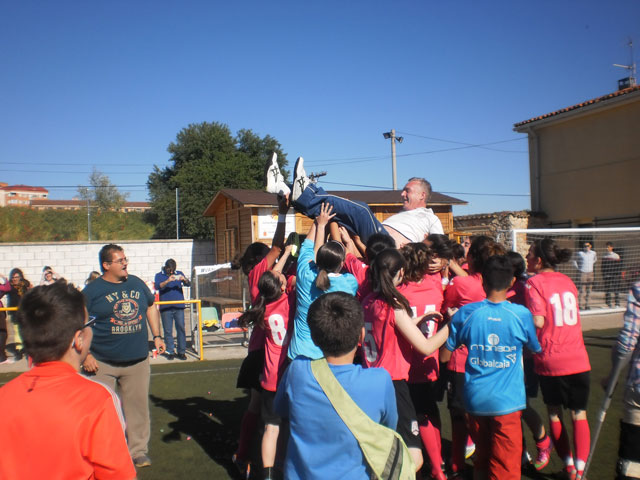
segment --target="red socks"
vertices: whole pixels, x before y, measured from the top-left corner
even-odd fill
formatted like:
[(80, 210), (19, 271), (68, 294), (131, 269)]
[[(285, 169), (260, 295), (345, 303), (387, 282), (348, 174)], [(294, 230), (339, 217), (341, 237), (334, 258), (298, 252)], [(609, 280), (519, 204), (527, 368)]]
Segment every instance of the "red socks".
[(251, 411), (247, 410), (244, 415), (241, 423), (241, 427), (236, 454), (239, 460), (246, 460), (249, 448), (257, 426), (259, 415)]
[(583, 471), (590, 451), (590, 431), (587, 419), (575, 420), (573, 424), (574, 428), (575, 465), (578, 472), (579, 473)]
[(550, 433), (554, 443), (556, 450), (563, 461), (567, 464), (569, 458), (573, 464), (571, 451), (567, 432), (561, 420), (555, 420), (557, 421), (550, 420)]
[(438, 428), (427, 419), (424, 419), (420, 424), (419, 429), (421, 438), (431, 465), (431, 475), (435, 477), (438, 474), (442, 472), (441, 467), (442, 462), (441, 449), (441, 436), (439, 428)]

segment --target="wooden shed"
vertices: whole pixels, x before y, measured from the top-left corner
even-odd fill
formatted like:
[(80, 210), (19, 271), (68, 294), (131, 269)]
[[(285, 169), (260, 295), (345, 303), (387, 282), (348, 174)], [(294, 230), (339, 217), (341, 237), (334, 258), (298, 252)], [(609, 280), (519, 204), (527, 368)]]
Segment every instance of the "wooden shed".
[[(270, 246), (277, 221), (277, 195), (258, 190), (236, 189), (222, 189), (217, 193), (204, 212), (204, 217), (213, 217), (215, 225), (215, 241), (216, 263), (229, 262), (237, 252), (242, 252), (249, 244), (260, 241)], [(402, 199), (399, 191), (385, 190), (370, 191), (331, 191), (327, 193), (367, 203), (377, 218), (381, 222), (402, 209)], [(448, 234), (454, 230), (452, 205), (466, 205), (465, 201), (439, 193), (434, 191), (428, 205), (441, 220), (444, 231)], [(302, 234), (309, 230), (312, 220), (290, 209), (287, 221), (287, 232), (295, 231)]]

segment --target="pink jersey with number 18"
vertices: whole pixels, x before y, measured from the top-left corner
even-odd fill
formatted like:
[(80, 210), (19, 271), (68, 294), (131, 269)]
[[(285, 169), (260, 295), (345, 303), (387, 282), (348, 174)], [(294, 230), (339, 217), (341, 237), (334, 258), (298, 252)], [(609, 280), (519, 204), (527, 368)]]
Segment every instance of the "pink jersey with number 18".
[(541, 272), (527, 280), (525, 297), (527, 306), (534, 316), (544, 316), (544, 326), (536, 331), (543, 352), (534, 356), (535, 372), (541, 375), (552, 376), (559, 376), (570, 375), (585, 372), (591, 369), (583, 338), (577, 299), (578, 295), (576, 287), (569, 277), (559, 272)]

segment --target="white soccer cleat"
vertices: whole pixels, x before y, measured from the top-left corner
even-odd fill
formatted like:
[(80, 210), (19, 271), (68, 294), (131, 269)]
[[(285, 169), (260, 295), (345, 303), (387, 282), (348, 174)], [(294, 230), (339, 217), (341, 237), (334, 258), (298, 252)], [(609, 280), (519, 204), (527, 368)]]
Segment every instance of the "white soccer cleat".
[(277, 155), (274, 151), (270, 161), (265, 165), (265, 190), (269, 193), (274, 193), (281, 196), (285, 196), (290, 194), (291, 190), (286, 184), (285, 180), (279, 168), (277, 161)]
[(294, 173), (293, 190), (291, 198), (292, 201), (296, 201), (300, 197), (307, 186), (311, 183), (309, 178), (308, 178), (304, 169), (303, 162), (304, 162), (303, 157), (298, 157), (294, 169)]

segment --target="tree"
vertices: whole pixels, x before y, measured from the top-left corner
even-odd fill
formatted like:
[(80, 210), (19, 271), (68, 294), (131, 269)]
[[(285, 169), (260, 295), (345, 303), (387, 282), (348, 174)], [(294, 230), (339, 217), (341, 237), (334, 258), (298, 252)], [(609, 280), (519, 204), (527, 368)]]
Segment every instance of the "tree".
[(173, 164), (161, 169), (156, 165), (147, 182), (152, 207), (151, 212), (152, 219), (156, 225), (156, 236), (161, 238), (174, 237), (176, 230), (175, 199), (177, 187), (179, 195), (180, 238), (213, 238), (213, 221), (203, 216), (205, 209), (221, 188), (263, 189), (264, 166), (274, 151), (278, 154), (279, 163), (283, 168), (286, 163), (286, 156), (282, 151), (280, 143), (274, 138), (268, 135), (262, 138), (250, 130), (241, 129), (234, 138), (228, 126), (217, 122), (204, 122), (196, 124), (191, 124), (177, 134), (175, 142), (170, 143), (167, 149), (171, 155), (170, 162)]
[(120, 193), (115, 185), (112, 184), (108, 176), (94, 167), (89, 177), (89, 187), (83, 186), (78, 186), (78, 191), (80, 198), (84, 201), (89, 203), (100, 211), (117, 210), (121, 208), (125, 203), (129, 193)]

